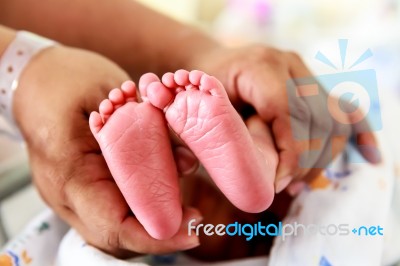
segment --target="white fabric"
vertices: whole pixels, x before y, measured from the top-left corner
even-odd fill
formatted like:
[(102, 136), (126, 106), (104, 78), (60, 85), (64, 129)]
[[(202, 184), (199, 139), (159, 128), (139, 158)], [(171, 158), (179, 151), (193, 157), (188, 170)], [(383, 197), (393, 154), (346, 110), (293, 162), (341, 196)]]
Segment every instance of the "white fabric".
[(70, 230), (63, 240), (61, 244), (60, 249), (56, 261), (56, 266), (83, 265), (92, 266), (107, 266), (111, 265), (120, 266), (139, 266), (148, 265), (143, 263), (137, 262), (130, 262), (117, 259), (87, 244), (78, 233), (74, 230)]
[[(263, 266), (268, 263), (268, 259), (263, 257), (216, 263), (211, 263), (207, 264), (193, 260), (182, 254), (178, 254), (168, 255), (166, 259), (161, 257), (156, 258), (153, 256), (144, 256), (125, 261), (117, 259), (87, 244), (75, 230), (71, 229), (49, 209), (42, 213), (28, 225), (24, 231), (6, 245), (0, 252), (0, 265), (3, 266), (135, 266), (158, 265), (169, 265), (180, 266), (189, 265), (198, 266), (202, 265), (225, 266)], [(164, 263), (167, 261), (173, 261), (173, 263)]]
[(0, 266), (49, 266), (54, 265), (54, 258), (58, 251), (59, 244), (67, 232), (69, 228), (67, 225), (50, 210), (48, 209), (35, 218), (26, 228), (26, 229), (6, 245), (0, 252)]
[(202, 265), (225, 266), (263, 266), (267, 264), (269, 260), (265, 257), (261, 257), (217, 263), (205, 263), (196, 261), (182, 254), (165, 255), (166, 259), (161, 256), (156, 257), (152, 256), (144, 256), (129, 260), (125, 260), (125, 261), (117, 259), (87, 244), (75, 230), (70, 230), (61, 243), (58, 255), (56, 261), (56, 266), (117, 266), (135, 266), (158, 265), (166, 265), (183, 266), (187, 265), (198, 266)]
[[(153, 256), (144, 256), (129, 260), (120, 260), (108, 255), (97, 249), (87, 244), (75, 230), (70, 230), (64, 238), (60, 246), (59, 252), (56, 261), (56, 266), (102, 266), (135, 266), (158, 265), (171, 265), (178, 266), (191, 265), (196, 266), (203, 265), (226, 266), (263, 266), (267, 264), (267, 258), (263, 257), (218, 263), (204, 263), (193, 260), (182, 254), (177, 254), (162, 256), (155, 257)], [(174, 261), (172, 263), (166, 261)]]
[[(306, 266), (318, 265), (322, 266), (337, 265), (343, 266), (352, 265), (392, 265), (400, 260), (400, 178), (399, 174), (400, 158), (400, 145), (398, 139), (400, 128), (396, 122), (400, 114), (400, 109), (397, 103), (390, 102), (390, 98), (386, 98), (386, 101), (382, 101), (383, 131), (377, 133), (383, 158), (383, 163), (376, 166), (364, 163), (353, 163), (349, 164), (345, 162), (346, 157), (342, 156), (338, 158), (331, 168), (319, 177), (319, 182), (302, 191), (292, 204), (289, 214), (283, 222), (285, 224), (293, 223), (326, 225), (333, 224), (348, 224), (350, 230), (364, 226), (382, 226), (384, 235), (365, 235), (363, 230), (360, 236), (352, 232), (348, 235), (323, 236), (319, 234), (291, 236), (284, 239), (280, 237), (275, 238), (269, 265), (277, 266), (292, 265)], [(353, 148), (347, 151), (348, 158), (358, 156)], [(332, 176), (342, 176), (337, 178)]]

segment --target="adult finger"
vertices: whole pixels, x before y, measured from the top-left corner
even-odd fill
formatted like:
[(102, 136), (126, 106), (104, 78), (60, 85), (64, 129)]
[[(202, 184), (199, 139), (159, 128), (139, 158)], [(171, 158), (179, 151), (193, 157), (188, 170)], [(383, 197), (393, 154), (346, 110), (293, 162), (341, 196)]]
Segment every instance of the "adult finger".
[(272, 134), (270, 130), (263, 120), (259, 116), (255, 115), (246, 120), (246, 124), (248, 128), (250, 134), (255, 144), (259, 149), (264, 156), (271, 170), (276, 170), (278, 163), (278, 154), (275, 148)]
[(298, 173), (299, 164), (298, 162), (299, 144), (294, 140), (289, 113), (289, 105), (286, 90), (286, 82), (290, 79), (286, 69), (282, 68), (275, 69), (265, 65), (254, 68), (240, 76), (237, 80), (237, 85), (241, 92), (240, 95), (244, 101), (253, 105), (259, 115), (263, 120), (271, 125), (276, 147), (279, 152), (279, 164), (276, 176), (275, 187), (277, 192), (281, 191)]
[(272, 124), (272, 128), (275, 139), (276, 144), (279, 150), (279, 164), (276, 177), (275, 183), (276, 193), (280, 193), (284, 189), (300, 174), (300, 167), (299, 158), (301, 151), (305, 149), (300, 147), (303, 145), (308, 143), (306, 142), (295, 142), (293, 138), (292, 129), (290, 123), (290, 119), (289, 115), (281, 115), (274, 120)]
[[(368, 121), (366, 120), (366, 116), (364, 112), (360, 109), (356, 109), (355, 111), (349, 112), (349, 119), (352, 129), (352, 136), (351, 140), (353, 145), (355, 145), (357, 149), (364, 158), (371, 163), (376, 164), (381, 163), (381, 155), (378, 146), (377, 139), (373, 133), (372, 128)], [(347, 108), (355, 109), (352, 108), (350, 103), (348, 103)], [(374, 112), (371, 109), (370, 112)]]
[[(89, 168), (78, 177), (72, 179), (65, 185), (65, 192), (69, 200), (69, 210), (68, 218), (74, 227), (92, 244), (110, 252), (114, 252), (117, 250), (126, 250), (133, 251), (137, 253), (148, 253), (159, 254), (173, 251), (189, 249), (199, 245), (196, 235), (188, 235), (187, 226), (189, 220), (201, 221), (201, 216), (196, 209), (184, 209), (184, 216), (178, 233), (169, 240), (157, 240), (151, 237), (131, 212), (121, 193), (111, 177), (101, 174), (108, 172), (106, 165), (103, 163), (103, 171), (95, 171)], [(97, 162), (92, 165), (98, 169), (101, 158), (92, 158), (99, 155), (91, 155), (92, 159)], [(98, 173), (97, 177), (93, 178), (93, 173)]]
[(373, 164), (379, 164), (382, 160), (381, 154), (378, 145), (375, 135), (371, 132), (365, 132), (357, 134), (356, 138), (357, 148), (364, 158), (368, 161)]

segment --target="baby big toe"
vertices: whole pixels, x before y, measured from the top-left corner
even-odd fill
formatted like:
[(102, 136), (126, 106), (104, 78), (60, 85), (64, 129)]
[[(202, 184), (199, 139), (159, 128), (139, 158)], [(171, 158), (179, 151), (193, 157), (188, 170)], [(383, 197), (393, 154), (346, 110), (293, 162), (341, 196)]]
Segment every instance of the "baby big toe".
[(139, 81), (139, 89), (141, 96), (142, 99), (145, 100), (147, 99), (147, 88), (149, 85), (150, 84), (154, 82), (160, 81), (160, 79), (153, 73), (147, 73), (143, 75), (142, 75)]
[(174, 96), (171, 91), (160, 82), (153, 82), (148, 86), (147, 91), (147, 95), (148, 99), (152, 105), (162, 110), (163, 110), (173, 101), (174, 97)]
[(209, 92), (211, 95), (216, 96), (221, 96), (228, 97), (224, 88), (220, 81), (215, 78), (215, 77), (205, 74), (201, 76), (200, 83), (199, 87), (201, 91)]

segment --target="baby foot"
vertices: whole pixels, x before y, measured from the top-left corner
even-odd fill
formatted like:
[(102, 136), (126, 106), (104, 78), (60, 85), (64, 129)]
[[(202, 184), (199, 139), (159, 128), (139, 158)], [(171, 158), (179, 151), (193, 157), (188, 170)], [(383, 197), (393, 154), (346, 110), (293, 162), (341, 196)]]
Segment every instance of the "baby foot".
[(140, 81), (147, 86), (139, 85), (141, 95), (154, 106), (164, 111), (168, 122), (173, 131), (179, 136), (200, 160), (218, 187), (233, 204), (240, 209), (247, 212), (259, 212), (265, 210), (271, 203), (274, 195), (273, 182), (275, 170), (268, 166), (268, 162), (253, 142), (243, 121), (231, 104), (223, 86), (218, 80), (200, 71), (191, 71), (179, 70), (174, 74), (169, 72), (163, 76), (161, 81), (153, 74), (145, 74)]
[(150, 235), (157, 239), (167, 239), (173, 236), (179, 229), (182, 217), (177, 171), (170, 146), (168, 128), (163, 113), (148, 103), (136, 103), (136, 85), (129, 81), (123, 84), (120, 89), (115, 89), (110, 92), (109, 98), (102, 101), (99, 107), (99, 112), (92, 112), (89, 121), (90, 129), (98, 142), (111, 173), (129, 206), (139, 221)]

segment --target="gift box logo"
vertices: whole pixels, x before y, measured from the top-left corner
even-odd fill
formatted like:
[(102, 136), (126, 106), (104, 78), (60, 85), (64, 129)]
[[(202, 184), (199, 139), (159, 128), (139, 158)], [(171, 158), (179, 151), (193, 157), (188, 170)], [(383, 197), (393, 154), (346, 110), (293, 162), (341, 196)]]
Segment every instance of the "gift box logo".
[[(377, 82), (375, 70), (371, 69), (351, 71), (353, 68), (372, 56), (371, 49), (366, 50), (349, 68), (345, 69), (345, 61), (348, 41), (341, 39), (339, 43), (342, 65), (342, 70), (337, 73), (317, 76), (292, 79), (287, 82), (287, 89), (293, 139), (299, 142), (311, 142), (315, 144), (311, 146), (300, 155), (300, 166), (306, 168), (325, 168), (333, 159), (334, 149), (338, 146), (336, 141), (347, 138), (352, 131), (354, 137), (363, 132), (373, 132), (381, 129), (382, 125)], [(329, 66), (338, 69), (322, 52), (316, 53), (316, 59)], [(349, 155), (349, 161), (353, 163), (365, 162), (360, 155)], [(352, 138), (352, 143), (362, 149), (372, 149), (372, 147), (362, 146), (356, 138)], [(308, 120), (311, 127), (307, 128), (304, 120)], [(369, 152), (379, 152), (373, 149)], [(325, 152), (320, 152), (323, 148)], [(326, 152), (328, 150), (333, 152)]]

